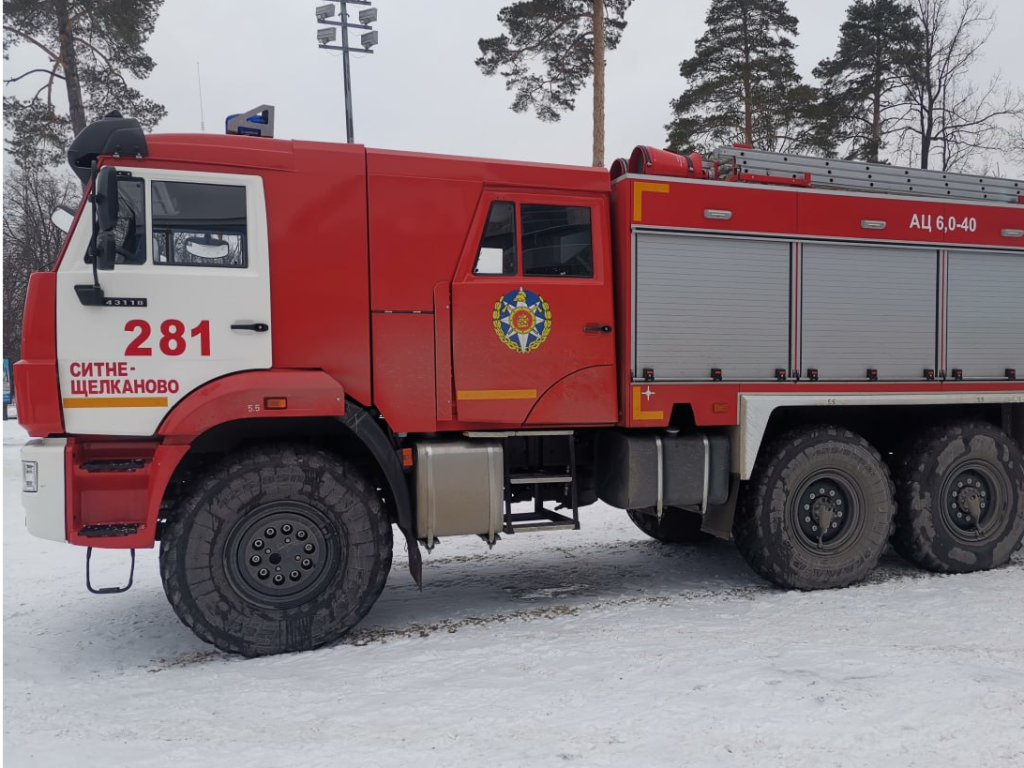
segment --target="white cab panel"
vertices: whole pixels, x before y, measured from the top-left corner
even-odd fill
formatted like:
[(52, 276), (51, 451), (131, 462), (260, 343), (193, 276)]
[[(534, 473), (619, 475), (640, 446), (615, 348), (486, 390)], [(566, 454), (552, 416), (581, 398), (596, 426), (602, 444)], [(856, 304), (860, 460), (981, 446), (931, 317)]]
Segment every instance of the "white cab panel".
[[(90, 219), (79, 222), (57, 277), (57, 349), (59, 378), (66, 431), (73, 434), (152, 435), (168, 411), (189, 392), (214, 379), (239, 371), (270, 368), (272, 361), (269, 267), (266, 213), (262, 181), (258, 176), (183, 172), (154, 169), (130, 169), (133, 178), (145, 180), (145, 264), (118, 263), (113, 270), (98, 272), (106, 300), (124, 300), (109, 306), (84, 306), (79, 300), (74, 286), (93, 284), (93, 269), (84, 259), (92, 228)], [(198, 206), (188, 212), (184, 192), (181, 201), (168, 197), (167, 190), (194, 189), (193, 184), (244, 189), (244, 221), (221, 227)], [(167, 245), (158, 248), (157, 240), (194, 255), (219, 251), (198, 241), (240, 243), (236, 235), (223, 234), (223, 230), (237, 231), (244, 226), (245, 267), (154, 263), (157, 251), (166, 253)], [(232, 330), (232, 324), (259, 324), (267, 330)], [(154, 230), (154, 188), (158, 194), (156, 209), (159, 229)], [(237, 190), (231, 190), (231, 200), (242, 200)], [(213, 236), (196, 237), (196, 233), (213, 230)]]

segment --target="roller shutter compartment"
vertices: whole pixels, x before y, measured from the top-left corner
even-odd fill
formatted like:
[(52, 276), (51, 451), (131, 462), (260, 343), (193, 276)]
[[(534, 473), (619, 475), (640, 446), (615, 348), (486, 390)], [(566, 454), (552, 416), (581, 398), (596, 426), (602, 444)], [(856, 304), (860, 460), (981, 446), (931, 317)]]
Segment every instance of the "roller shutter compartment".
[(1024, 376), (1024, 253), (950, 251), (949, 255), (947, 289), (947, 376), (954, 369), (962, 369), (965, 379), (1003, 379), (1007, 369), (1016, 369), (1018, 379)]
[(936, 323), (938, 252), (930, 249), (828, 244), (806, 244), (803, 249), (802, 302), (802, 368), (817, 369), (820, 380), (866, 380), (868, 368), (877, 370), (879, 380), (922, 380), (925, 369), (936, 368)]
[(789, 277), (790, 247), (788, 243), (733, 237), (706, 237), (683, 234), (642, 232), (636, 235), (635, 270), (635, 377), (640, 378), (645, 367), (654, 370), (656, 380), (709, 380), (711, 368), (721, 368), (724, 380), (770, 380), (776, 368), (789, 368)]

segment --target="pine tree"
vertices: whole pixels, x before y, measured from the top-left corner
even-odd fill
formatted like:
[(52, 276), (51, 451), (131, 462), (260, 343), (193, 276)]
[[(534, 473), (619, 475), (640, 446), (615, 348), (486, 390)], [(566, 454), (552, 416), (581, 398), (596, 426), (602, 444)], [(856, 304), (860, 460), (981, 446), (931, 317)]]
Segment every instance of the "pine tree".
[(742, 143), (761, 149), (777, 151), (800, 149), (811, 150), (828, 138), (812, 132), (811, 128), (817, 118), (817, 90), (803, 83), (795, 67), (793, 51), (798, 22), (789, 12), (785, 0), (713, 0), (705, 18), (707, 30), (697, 41), (694, 55), (680, 64), (680, 75), (687, 80), (687, 90), (670, 104), (676, 117), (667, 127), (669, 146), (677, 150), (696, 149), (706, 151), (719, 144)]
[(901, 85), (906, 79), (923, 44), (923, 37), (913, 9), (898, 0), (857, 0), (847, 9), (847, 17), (840, 30), (840, 39), (835, 55), (820, 62), (813, 75), (822, 81), (822, 106), (835, 138), (846, 145), (848, 158), (877, 162), (888, 135), (893, 132), (903, 104)]
[[(19, 164), (61, 164), (71, 138), (85, 128), (88, 122), (115, 108), (136, 118), (145, 128), (151, 128), (166, 115), (165, 107), (143, 96), (127, 79), (143, 80), (150, 75), (156, 63), (142, 50), (153, 30), (163, 0), (5, 0), (3, 6), (4, 53), (23, 44), (45, 53), (46, 66), (30, 69), (5, 80), (5, 86), (41, 76), (41, 85), (30, 98), (4, 97), (4, 119), (12, 134), (7, 147)], [(68, 109), (64, 110), (58, 91), (62, 86), (56, 81), (62, 81)]]
[(475, 63), (486, 76), (500, 75), (506, 81), (506, 89), (516, 93), (511, 107), (516, 113), (533, 109), (540, 121), (557, 122), (563, 112), (574, 110), (576, 94), (592, 79), (594, 90), (593, 144), (593, 166), (604, 166), (604, 89), (605, 51), (617, 48), (626, 25), (624, 17), (633, 0), (521, 0), (501, 9), (497, 18), (507, 32), (497, 37), (479, 39), (481, 54)]

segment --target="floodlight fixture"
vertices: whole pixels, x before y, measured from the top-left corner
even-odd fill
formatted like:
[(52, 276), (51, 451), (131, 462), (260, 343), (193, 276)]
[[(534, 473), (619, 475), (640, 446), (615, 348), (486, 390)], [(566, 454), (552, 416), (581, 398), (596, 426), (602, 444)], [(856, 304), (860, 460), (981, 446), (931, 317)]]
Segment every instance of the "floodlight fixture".
[[(341, 52), (343, 68), (346, 132), (347, 143), (355, 143), (354, 135), (350, 59), (350, 53), (374, 54), (372, 48), (378, 44), (378, 32), (373, 29), (372, 24), (378, 20), (378, 10), (373, 5), (377, 0), (334, 0), (336, 1), (316, 5), (316, 18), (321, 26), (316, 33), (320, 48)], [(365, 30), (360, 39), (361, 47), (350, 46), (350, 31)], [(350, 6), (357, 6), (362, 8), (356, 17), (353, 8), (350, 16)], [(337, 14), (338, 20), (332, 19)], [(357, 17), (359, 23), (354, 23)], [(340, 39), (340, 43), (334, 42)], [(339, 28), (341, 33), (337, 34)]]

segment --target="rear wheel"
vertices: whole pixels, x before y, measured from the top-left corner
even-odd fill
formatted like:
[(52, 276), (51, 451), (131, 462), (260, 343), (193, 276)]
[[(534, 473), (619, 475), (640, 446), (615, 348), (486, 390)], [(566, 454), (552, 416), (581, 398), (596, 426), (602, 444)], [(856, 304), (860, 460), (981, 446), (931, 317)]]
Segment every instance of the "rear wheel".
[(635, 509), (627, 510), (627, 514), (636, 526), (648, 536), (665, 543), (693, 543), (709, 539), (710, 535), (702, 532), (703, 517), (701, 514), (672, 507), (666, 507), (659, 521), (655, 508)]
[(894, 490), (887, 470), (879, 455), (864, 439), (844, 429), (817, 425), (792, 431), (767, 447), (750, 480), (743, 504), (735, 519), (733, 533), (742, 556), (760, 576), (780, 586), (807, 590), (841, 587), (860, 581), (874, 568), (886, 548), (894, 512)]
[(225, 651), (252, 656), (310, 649), (338, 639), (367, 613), (384, 587), (392, 559), (392, 531), (374, 488), (352, 466), (325, 452), (305, 446), (271, 446), (251, 450), (226, 462), (197, 483), (196, 488), (183, 499), (161, 542), (161, 573), (166, 594), (178, 617), (202, 639)]
[(899, 471), (898, 494), (899, 510), (892, 542), (895, 549), (905, 558), (918, 566), (942, 573), (960, 573), (984, 570), (1003, 565), (1020, 545), (1024, 530), (1024, 458), (1019, 447), (1004, 433), (993, 425), (980, 422), (965, 422), (930, 430), (906, 452)]

